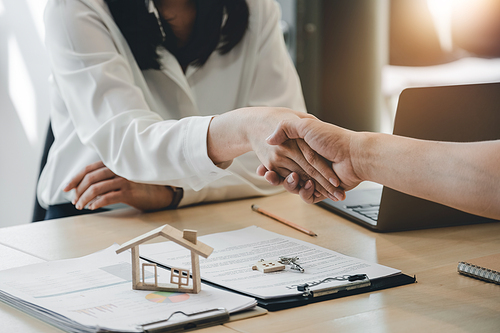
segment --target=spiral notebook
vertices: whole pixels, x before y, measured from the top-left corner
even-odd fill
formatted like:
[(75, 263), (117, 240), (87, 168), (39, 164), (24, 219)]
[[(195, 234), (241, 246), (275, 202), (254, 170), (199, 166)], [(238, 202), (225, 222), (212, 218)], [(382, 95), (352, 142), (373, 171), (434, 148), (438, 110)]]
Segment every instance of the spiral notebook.
[(465, 275), (479, 279), (498, 284), (500, 284), (500, 253), (491, 255), (473, 259), (465, 261), (459, 262), (458, 267), (458, 272)]

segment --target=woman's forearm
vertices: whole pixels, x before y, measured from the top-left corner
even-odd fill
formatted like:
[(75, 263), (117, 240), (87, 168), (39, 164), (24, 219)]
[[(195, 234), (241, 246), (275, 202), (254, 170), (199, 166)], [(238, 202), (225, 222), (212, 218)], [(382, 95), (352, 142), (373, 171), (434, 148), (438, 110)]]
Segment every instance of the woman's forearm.
[(472, 213), (495, 218), (500, 218), (500, 155), (500, 141), (496, 141), (469, 143), (456, 143), (419, 140), (391, 135), (367, 133), (357, 133), (353, 135), (361, 144), (356, 147), (365, 147), (356, 151), (353, 155), (354, 166), (361, 178), (383, 184), (394, 189), (419, 197), (437, 202)]
[(207, 153), (210, 159), (217, 165), (223, 167), (228, 165), (234, 158), (243, 154), (251, 150), (252, 148), (247, 137), (245, 124), (248, 122), (246, 118), (250, 115), (243, 109), (240, 109), (232, 111), (213, 117), (209, 126), (207, 137)]
[(267, 145), (265, 140), (274, 130), (281, 120), (288, 119), (297, 119), (300, 117), (309, 117), (305, 113), (292, 110), (286, 108), (268, 107), (249, 107), (238, 109), (213, 117), (209, 127), (207, 138), (207, 152), (209, 156), (215, 164), (225, 163), (249, 151), (254, 150), (259, 146)]

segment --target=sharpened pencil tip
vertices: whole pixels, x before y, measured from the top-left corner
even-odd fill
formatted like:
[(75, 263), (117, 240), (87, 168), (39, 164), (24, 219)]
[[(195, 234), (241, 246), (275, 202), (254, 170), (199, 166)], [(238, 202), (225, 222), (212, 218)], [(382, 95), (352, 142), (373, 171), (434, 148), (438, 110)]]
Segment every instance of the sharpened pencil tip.
[(252, 210), (256, 211), (260, 208), (256, 205), (254, 204), (252, 204), (251, 209), (252, 207)]

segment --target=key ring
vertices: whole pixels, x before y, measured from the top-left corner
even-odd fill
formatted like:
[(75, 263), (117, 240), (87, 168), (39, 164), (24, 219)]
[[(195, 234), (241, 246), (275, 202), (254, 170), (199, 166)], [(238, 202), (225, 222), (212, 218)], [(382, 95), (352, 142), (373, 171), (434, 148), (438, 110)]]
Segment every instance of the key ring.
[(299, 257), (290, 257), (280, 256), (278, 262), (279, 262), (285, 265), (290, 265), (290, 267), (292, 270), (296, 270), (302, 272), (300, 273), (304, 273), (306, 271), (298, 263)]

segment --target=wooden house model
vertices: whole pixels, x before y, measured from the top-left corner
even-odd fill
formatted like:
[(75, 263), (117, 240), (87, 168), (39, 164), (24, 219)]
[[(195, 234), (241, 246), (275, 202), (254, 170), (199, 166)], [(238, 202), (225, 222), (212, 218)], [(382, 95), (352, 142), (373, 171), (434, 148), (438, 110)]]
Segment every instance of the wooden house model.
[[(116, 251), (117, 254), (130, 249), (132, 256), (132, 285), (133, 289), (140, 290), (165, 291), (176, 292), (199, 293), (201, 289), (201, 282), (199, 262), (199, 255), (206, 258), (212, 253), (213, 248), (197, 240), (197, 231), (184, 229), (181, 233), (181, 231), (168, 225), (164, 225), (129, 241), (120, 246)], [(146, 263), (142, 263), (142, 275), (139, 254), (139, 245), (156, 237), (163, 237), (176, 243), (190, 250), (191, 252), (191, 264), (192, 286), (189, 288), (189, 282), (190, 270), (172, 267), (171, 274), (170, 283), (158, 283), (157, 274), (157, 268), (156, 264)], [(155, 279), (154, 283), (146, 283), (145, 274), (145, 267), (149, 266), (154, 267), (154, 273)]]

